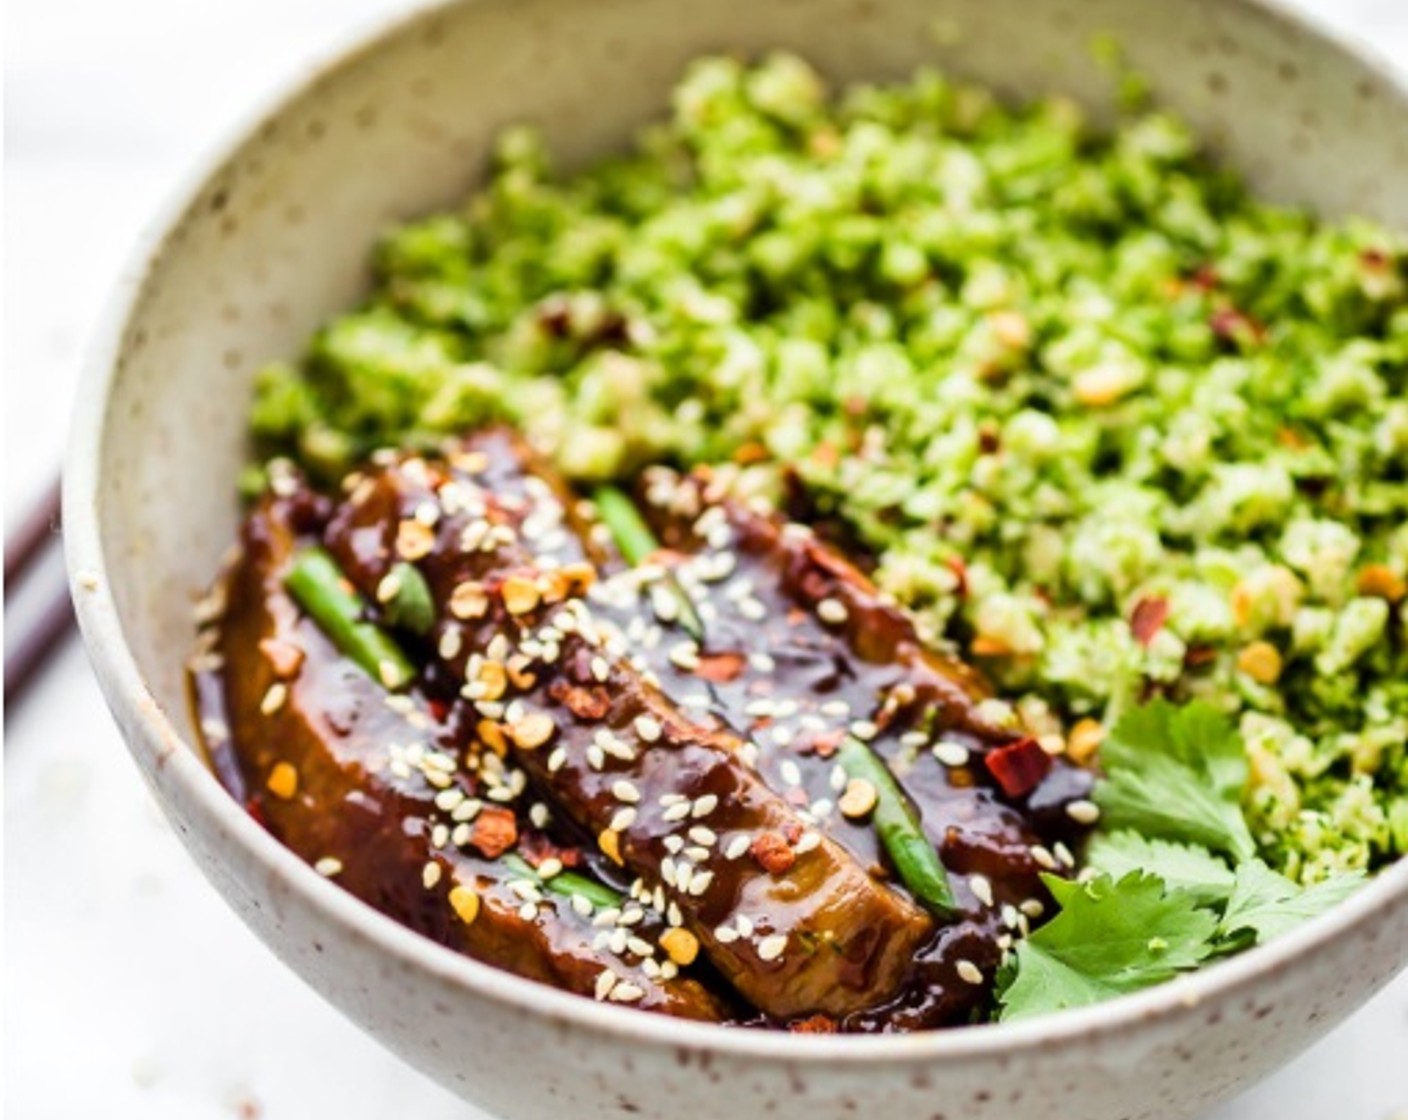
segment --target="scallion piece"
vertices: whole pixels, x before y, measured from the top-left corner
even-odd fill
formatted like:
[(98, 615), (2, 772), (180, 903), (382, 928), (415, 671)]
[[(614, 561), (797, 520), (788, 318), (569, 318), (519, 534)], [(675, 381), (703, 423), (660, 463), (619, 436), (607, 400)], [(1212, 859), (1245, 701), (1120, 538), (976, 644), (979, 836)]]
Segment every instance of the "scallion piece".
[(340, 651), (392, 692), (405, 688), (415, 676), (415, 668), (397, 644), (379, 628), (366, 620), (366, 604), (343, 574), (331, 556), (323, 548), (311, 547), (299, 553), (285, 579), (285, 584), (291, 595)]
[(597, 909), (619, 907), (622, 902), (621, 896), (606, 886), (574, 872), (564, 870), (549, 878), (544, 878), (522, 858), (512, 853), (503, 857), (504, 864), (516, 874), (554, 893), (568, 897), (581, 895)]
[(870, 747), (856, 738), (848, 736), (841, 744), (836, 757), (848, 777), (863, 779), (875, 788), (876, 798), (872, 819), (873, 826), (901, 881), (925, 907), (942, 914), (953, 913), (956, 905), (949, 879), (936, 850), (924, 833), (917, 813), (885, 763)]
[[(629, 497), (615, 486), (602, 486), (593, 494), (593, 500), (601, 520), (608, 528), (621, 554), (631, 566), (638, 566), (662, 549), (660, 543)], [(667, 570), (663, 578), (667, 587), (679, 604), (678, 620), (680, 627), (697, 642), (703, 642), (704, 627), (692, 600), (672, 571)]]
[(400, 561), (393, 566), (387, 578), (394, 581), (395, 592), (383, 605), (384, 617), (390, 625), (402, 628), (421, 636), (429, 634), (435, 624), (435, 608), (428, 582), (418, 569), (408, 562)]

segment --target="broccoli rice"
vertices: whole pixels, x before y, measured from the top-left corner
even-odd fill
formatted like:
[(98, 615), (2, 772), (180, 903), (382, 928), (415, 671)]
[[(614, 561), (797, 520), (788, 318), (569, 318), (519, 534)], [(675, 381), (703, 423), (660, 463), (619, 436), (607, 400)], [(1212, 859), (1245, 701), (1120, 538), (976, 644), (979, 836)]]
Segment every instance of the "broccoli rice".
[(1243, 806), (1266, 861), (1301, 883), (1380, 865), (1408, 851), (1408, 240), (1364, 220), (1330, 221), (1261, 202), (1206, 156), (1180, 119), (1133, 103), (1104, 131), (1061, 96), (1018, 106), (932, 70), (896, 86), (857, 85), (833, 93), (803, 60), (777, 53), (754, 65), (718, 56), (692, 64), (674, 92), (671, 118), (644, 131), (629, 152), (572, 175), (557, 174), (536, 131), (516, 127), (500, 137), (489, 181), (461, 207), (390, 229), (376, 250), (374, 287), (363, 306), (326, 324), (300, 360), (260, 371), (250, 421), (260, 462), (286, 455), (330, 479), (378, 446), (426, 443), (494, 419), (511, 420), (578, 482), (630, 477), (648, 463), (728, 465), (741, 491), (796, 501), (872, 555), (878, 584), (914, 610), (931, 638), (979, 665), (1048, 749), (1088, 758), (1119, 712), (1152, 695), (1204, 700), (1238, 719), (1252, 768)]

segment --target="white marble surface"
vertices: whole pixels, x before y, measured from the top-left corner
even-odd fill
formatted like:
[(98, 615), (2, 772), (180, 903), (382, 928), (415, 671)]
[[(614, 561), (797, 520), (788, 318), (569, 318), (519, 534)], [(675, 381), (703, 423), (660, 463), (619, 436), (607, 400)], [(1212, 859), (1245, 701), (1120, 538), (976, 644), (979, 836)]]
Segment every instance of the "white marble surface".
[[(4, 1105), (11, 1120), (292, 1118), (476, 1120), (476, 1115), (362, 1036), (268, 955), (199, 876), (141, 788), (75, 643), (69, 645), (31, 696), (8, 714), (5, 752)], [(197, 155), (259, 94), (329, 43), (398, 4), (393, 0), (13, 0), (7, 5), (4, 294), (5, 524), (41, 489), (58, 461), (83, 338), (134, 234)], [(1205, 1120), (1408, 1120), (1408, 979), (1406, 974), (1360, 1014), (1286, 1070)], [(1328, 20), (1364, 35), (1408, 67), (1408, 0), (1300, 0)]]

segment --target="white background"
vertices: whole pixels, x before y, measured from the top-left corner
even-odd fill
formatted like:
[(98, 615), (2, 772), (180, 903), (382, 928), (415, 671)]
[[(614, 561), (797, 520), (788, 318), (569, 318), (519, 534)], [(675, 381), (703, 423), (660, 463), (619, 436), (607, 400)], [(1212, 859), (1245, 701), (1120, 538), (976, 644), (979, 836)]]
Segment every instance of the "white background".
[[(32, 695), (10, 713), (6, 730), (5, 833), (4, 1096), (10, 1120), (229, 1120), (482, 1119), (359, 1034), (258, 945), (191, 865), (138, 782), (76, 644), (71, 641)], [(10, 0), (7, 10), (4, 262), (5, 520), (8, 528), (57, 467), (84, 337), (136, 232), (200, 154), (252, 101), (350, 31), (397, 7), (396, 0)], [(1361, 1013), (1287, 1070), (1205, 1120), (1408, 1120), (1408, 974)], [(1298, 0), (1325, 18), (1358, 33), (1408, 67), (1408, 0)]]

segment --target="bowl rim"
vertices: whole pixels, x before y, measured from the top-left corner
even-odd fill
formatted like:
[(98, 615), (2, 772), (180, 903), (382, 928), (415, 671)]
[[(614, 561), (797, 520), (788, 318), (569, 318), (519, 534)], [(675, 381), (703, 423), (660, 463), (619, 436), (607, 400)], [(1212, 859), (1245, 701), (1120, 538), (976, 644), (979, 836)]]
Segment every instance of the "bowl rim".
[[(438, 15), (487, 0), (411, 0), (399, 9), (363, 21), (314, 54), (293, 75), (280, 78), (197, 159), (137, 237), (90, 336), (77, 389), (63, 469), (62, 503), (67, 574), (84, 645), (110, 709), (132, 754), (165, 801), (167, 788), (181, 790), (192, 812), (240, 847), (240, 856), (287, 885), (320, 920), (361, 938), (402, 965), (496, 1003), (632, 1044), (717, 1054), (750, 1061), (784, 1060), (790, 1063), (897, 1064), (1016, 1056), (1066, 1041), (1115, 1037), (1136, 1026), (1191, 1013), (1207, 1001), (1248, 989), (1344, 935), (1374, 914), (1408, 898), (1408, 856), (1396, 861), (1349, 898), (1269, 944), (1153, 987), (1097, 1004), (1009, 1022), (895, 1035), (799, 1036), (789, 1032), (739, 1029), (673, 1018), (586, 999), (456, 953), (377, 911), (313, 870), (246, 814), (206, 766), (183, 721), (174, 720), (147, 687), (126, 639), (109, 583), (98, 508), (99, 472), (119, 358), (149, 279), (162, 265), (173, 234), (187, 219), (207, 185), (283, 109), (315, 93), (319, 84)], [(1363, 39), (1331, 26), (1318, 14), (1291, 8), (1291, 0), (1235, 0), (1242, 6), (1356, 65), (1386, 88), (1403, 111), (1408, 113), (1408, 68), (1394, 67)]]

